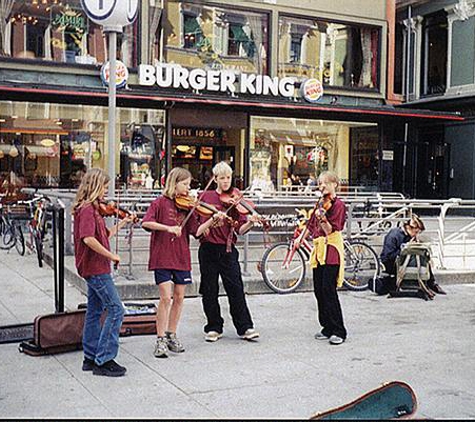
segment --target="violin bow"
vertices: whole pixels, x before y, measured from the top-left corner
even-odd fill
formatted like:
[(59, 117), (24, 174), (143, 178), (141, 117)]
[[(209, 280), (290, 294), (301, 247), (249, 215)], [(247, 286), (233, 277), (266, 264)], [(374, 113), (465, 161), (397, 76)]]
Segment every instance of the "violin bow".
[(190, 210), (185, 218), (180, 225), (181, 228), (183, 228), (186, 224), (189, 219), (198, 206), (202, 197), (207, 190), (210, 186), (213, 181), (214, 177), (211, 177), (204, 189), (198, 197), (196, 202)]
[(308, 230), (308, 225), (311, 219), (312, 219), (316, 212), (319, 207), (319, 202), (323, 196), (322, 192), (318, 189), (317, 188), (317, 192), (320, 192), (320, 195), (317, 202), (314, 207), (308, 219), (305, 224), (305, 227), (298, 239), (300, 242), (304, 239), (306, 234)]

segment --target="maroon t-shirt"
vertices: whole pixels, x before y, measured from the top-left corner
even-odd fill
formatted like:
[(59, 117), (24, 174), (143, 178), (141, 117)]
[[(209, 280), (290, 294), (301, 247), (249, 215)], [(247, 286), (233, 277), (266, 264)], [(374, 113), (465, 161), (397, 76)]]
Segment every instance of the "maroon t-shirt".
[[(200, 242), (203, 243), (207, 242), (217, 244), (226, 244), (228, 237), (233, 229), (231, 223), (227, 220), (223, 220), (216, 223), (217, 225), (211, 228), (208, 235), (200, 237)], [(205, 203), (212, 205), (220, 211), (226, 212), (226, 208), (221, 203), (218, 192), (214, 191), (206, 191), (203, 195), (200, 200)], [(239, 232), (240, 227), (247, 222), (247, 218), (245, 215), (239, 214), (234, 207), (228, 214), (236, 223), (232, 236), (232, 244), (236, 244), (237, 238), (236, 232)], [(200, 216), (200, 223), (205, 222), (209, 217), (204, 217)]]
[[(173, 234), (163, 231), (153, 230), (151, 233), (148, 270), (163, 269), (186, 271), (191, 271), (191, 258), (189, 244), (189, 234), (195, 236), (199, 226), (198, 219), (195, 211), (189, 219), (182, 231), (182, 235), (177, 237)], [(152, 202), (142, 222), (154, 222), (170, 226), (180, 225), (189, 212), (177, 209), (173, 200), (165, 196), (161, 196)]]
[(110, 260), (102, 255), (93, 250), (84, 243), (83, 239), (87, 237), (93, 237), (97, 239), (101, 245), (110, 251), (109, 236), (109, 232), (105, 224), (104, 218), (100, 215), (96, 208), (91, 204), (86, 204), (75, 211), (74, 218), (74, 238), (75, 260), (77, 270), (79, 275), (84, 278), (96, 275), (107, 274), (111, 271)]
[[(330, 209), (325, 214), (327, 219), (331, 225), (332, 231), (342, 231), (346, 220), (346, 207), (343, 201), (336, 196)], [(308, 229), (313, 238), (315, 238), (326, 235), (317, 220), (315, 213), (308, 223)], [(338, 265), (340, 262), (338, 251), (333, 245), (327, 245), (326, 264), (333, 265)]]

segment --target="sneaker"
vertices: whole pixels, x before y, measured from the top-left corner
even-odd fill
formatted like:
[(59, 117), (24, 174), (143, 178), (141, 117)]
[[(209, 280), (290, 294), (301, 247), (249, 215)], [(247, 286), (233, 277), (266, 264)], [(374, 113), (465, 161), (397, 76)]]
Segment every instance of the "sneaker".
[(338, 336), (334, 335), (332, 335), (329, 339), (330, 344), (334, 345), (338, 345), (343, 343), (346, 340)]
[(259, 337), (259, 333), (253, 328), (248, 328), (242, 336), (241, 334), (241, 338), (245, 340), (252, 340)]
[(169, 350), (176, 353), (181, 353), (185, 351), (185, 349), (181, 342), (177, 339), (176, 334), (177, 333), (167, 332), (166, 333), (167, 345)]
[(323, 332), (319, 332), (315, 334), (314, 338), (317, 340), (329, 340), (329, 337), (322, 333)]
[(166, 337), (158, 337), (155, 346), (154, 352), (154, 356), (158, 358), (167, 358), (168, 356), (168, 344)]
[(114, 360), (110, 360), (102, 365), (94, 365), (92, 370), (94, 375), (106, 376), (113, 377), (118, 377), (123, 376), (126, 372), (126, 368), (118, 364)]
[(216, 331), (210, 331), (206, 333), (205, 334), (205, 341), (210, 342), (215, 342), (221, 338), (223, 334)]
[(95, 365), (95, 364), (94, 360), (84, 357), (83, 363), (82, 366), (82, 371), (92, 371)]

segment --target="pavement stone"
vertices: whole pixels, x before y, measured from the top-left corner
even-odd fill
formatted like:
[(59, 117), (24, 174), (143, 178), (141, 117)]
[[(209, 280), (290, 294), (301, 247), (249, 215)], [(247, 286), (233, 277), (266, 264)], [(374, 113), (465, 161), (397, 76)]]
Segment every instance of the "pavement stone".
[[(255, 294), (247, 296), (250, 309), (261, 338), (250, 343), (239, 339), (231, 323), (226, 298), (220, 298), (225, 322), (224, 337), (215, 343), (205, 343), (202, 331), (204, 320), (199, 297), (187, 297), (178, 334), (187, 349), (184, 354), (171, 354), (167, 360), (152, 357), (154, 336), (122, 337), (118, 361), (128, 368), (126, 377), (114, 379), (96, 376), (81, 371), (82, 351), (42, 357), (31, 357), (18, 353), (17, 344), (0, 344), (0, 419), (68, 418), (237, 419), (307, 419), (313, 414), (348, 402), (387, 381), (398, 380), (407, 382), (414, 388), (419, 404), (416, 418), (475, 419), (475, 340), (473, 333), (475, 322), (475, 284), (444, 284), (448, 296), (438, 296), (432, 301), (408, 298), (389, 299), (369, 292), (339, 292), (349, 337), (342, 346), (334, 346), (312, 339), (318, 328), (313, 293), (305, 292), (287, 295)], [(0, 325), (29, 322), (37, 315), (54, 311), (53, 273), (49, 267), (38, 269), (34, 255), (20, 257), (14, 252), (0, 251)], [(66, 308), (71, 310), (87, 300), (71, 283), (66, 283), (65, 296)]]

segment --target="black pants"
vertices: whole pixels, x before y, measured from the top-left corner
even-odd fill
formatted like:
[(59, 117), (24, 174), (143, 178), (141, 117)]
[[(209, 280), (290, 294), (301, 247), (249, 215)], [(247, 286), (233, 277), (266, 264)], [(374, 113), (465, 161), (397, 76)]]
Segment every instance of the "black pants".
[(239, 256), (237, 249), (233, 246), (231, 253), (226, 253), (226, 245), (220, 245), (207, 242), (200, 245), (199, 250), (199, 260), (201, 277), (200, 288), (200, 293), (202, 297), (203, 310), (207, 318), (207, 323), (204, 328), (204, 332), (215, 331), (222, 334), (224, 321), (221, 315), (218, 297), (219, 293), (219, 286), (218, 281), (220, 275), (228, 298), (231, 316), (238, 335), (243, 335), (247, 329), (253, 328), (253, 322), (246, 302), (240, 267), (238, 260)]
[(343, 317), (337, 291), (337, 279), (340, 265), (318, 265), (313, 271), (314, 292), (317, 302), (319, 323), (322, 327), (322, 333), (329, 338), (333, 334), (346, 340), (347, 332), (344, 326)]

